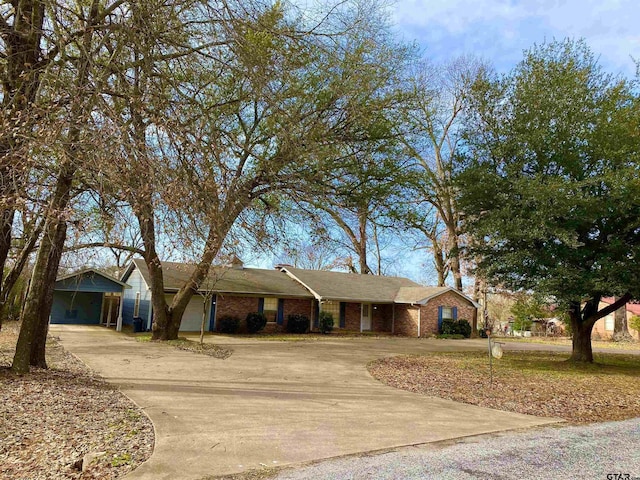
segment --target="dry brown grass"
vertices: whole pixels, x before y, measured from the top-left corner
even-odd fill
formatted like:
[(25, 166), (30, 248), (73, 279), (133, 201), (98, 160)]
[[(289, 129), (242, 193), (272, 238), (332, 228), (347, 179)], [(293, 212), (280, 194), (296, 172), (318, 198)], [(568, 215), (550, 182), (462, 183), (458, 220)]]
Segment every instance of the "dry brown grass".
[[(67, 352), (53, 339), (48, 343), (47, 352), (49, 370), (33, 369), (28, 375), (16, 376), (9, 371), (18, 332), (18, 324), (6, 323), (0, 333), (0, 478), (41, 479), (114, 479), (127, 474), (152, 454), (154, 439), (152, 423), (137, 406), (114, 387), (92, 372), (81, 362)], [(106, 452), (91, 469), (84, 473), (78, 470), (76, 462), (89, 452)]]
[(559, 417), (578, 424), (640, 417), (640, 355), (596, 354), (596, 363), (589, 365), (577, 365), (566, 361), (568, 354), (544, 352), (523, 352), (507, 351), (502, 359), (493, 361), (494, 368), (493, 381), (490, 385), (488, 354), (480, 352), (453, 353), (395, 357), (372, 362), (369, 366), (370, 373), (379, 380), (393, 387), (423, 394), (486, 407), (545, 417)]

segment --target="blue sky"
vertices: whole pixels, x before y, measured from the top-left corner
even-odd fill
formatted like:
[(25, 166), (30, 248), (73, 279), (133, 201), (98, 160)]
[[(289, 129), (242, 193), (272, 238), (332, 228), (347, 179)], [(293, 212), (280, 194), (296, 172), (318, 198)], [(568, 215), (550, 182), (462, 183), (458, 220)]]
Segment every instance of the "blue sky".
[(490, 61), (500, 72), (508, 72), (522, 57), (522, 52), (534, 44), (567, 37), (584, 38), (600, 60), (606, 71), (631, 77), (635, 72), (635, 66), (630, 57), (640, 58), (640, 0), (398, 0), (391, 8), (396, 29), (408, 41), (416, 41), (424, 48), (426, 57), (436, 61), (448, 59), (463, 54), (473, 54)]

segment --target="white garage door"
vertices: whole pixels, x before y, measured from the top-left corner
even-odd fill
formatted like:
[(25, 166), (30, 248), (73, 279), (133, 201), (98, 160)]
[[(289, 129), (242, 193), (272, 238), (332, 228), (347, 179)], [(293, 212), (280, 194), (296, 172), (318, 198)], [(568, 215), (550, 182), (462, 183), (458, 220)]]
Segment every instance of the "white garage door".
[[(181, 324), (180, 331), (189, 332), (199, 332), (201, 327), (203, 307), (203, 302), (206, 300), (201, 296), (196, 294), (190, 301), (184, 313)], [(205, 331), (208, 331), (209, 325), (209, 321), (210, 301), (208, 301), (205, 325)], [(167, 295), (167, 301), (169, 304), (172, 300), (173, 295)]]

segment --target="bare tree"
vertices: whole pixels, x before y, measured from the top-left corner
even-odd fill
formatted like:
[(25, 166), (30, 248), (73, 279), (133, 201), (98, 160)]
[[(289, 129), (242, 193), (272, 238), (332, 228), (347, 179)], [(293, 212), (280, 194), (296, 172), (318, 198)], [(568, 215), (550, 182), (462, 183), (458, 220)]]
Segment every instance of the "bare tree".
[[(432, 205), (435, 210), (434, 225), (441, 221), (445, 230), (432, 229), (422, 230), (432, 246), (440, 280), (445, 271), (450, 270), (454, 278), (454, 287), (462, 292), (462, 263), (461, 259), (462, 241), (460, 212), (456, 204), (453, 177), (460, 151), (461, 139), (460, 123), (464, 112), (465, 100), (472, 82), (479, 72), (485, 68), (481, 62), (469, 57), (461, 57), (442, 65), (434, 65), (424, 61), (417, 66), (412, 76), (413, 100), (407, 112), (407, 132), (403, 137), (407, 154), (416, 160), (419, 167), (416, 173), (419, 179), (417, 186), (421, 198)], [(443, 265), (443, 258), (448, 267)]]

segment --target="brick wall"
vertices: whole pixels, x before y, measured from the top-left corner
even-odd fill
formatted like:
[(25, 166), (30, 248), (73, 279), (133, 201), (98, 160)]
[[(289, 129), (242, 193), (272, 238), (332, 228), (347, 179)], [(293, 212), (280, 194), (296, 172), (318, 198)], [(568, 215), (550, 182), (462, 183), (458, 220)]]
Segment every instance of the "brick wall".
[(216, 302), (216, 321), (224, 316), (232, 316), (240, 318), (241, 331), (246, 319), (246, 317), (249, 313), (258, 312), (258, 307), (259, 297), (248, 297), (228, 295), (218, 294)]
[[(218, 294), (216, 308), (216, 318), (218, 319), (226, 315), (238, 317), (240, 319), (241, 331), (246, 317), (249, 313), (258, 312), (260, 297), (250, 297)], [(295, 314), (301, 314), (311, 318), (313, 306), (313, 300), (309, 299), (292, 299), (288, 298), (284, 300), (284, 323), (282, 327), (276, 326), (274, 322), (269, 322), (264, 332), (272, 332), (284, 329), (286, 326), (288, 315)]]
[(425, 305), (421, 307), (421, 315), (420, 319), (421, 327), (421, 336), (438, 335), (438, 307), (442, 306), (447, 307), (457, 307), (457, 320), (465, 319), (471, 324), (475, 308), (470, 302), (453, 292), (449, 291), (432, 299)]
[(345, 330), (360, 331), (361, 323), (361, 303), (355, 303), (347, 302), (345, 308)]
[(417, 337), (418, 325), (418, 313), (419, 309), (410, 305), (406, 305), (395, 305), (395, 310), (394, 333), (398, 335)]
[(372, 330), (378, 332), (391, 332), (392, 327), (393, 313), (393, 305), (389, 304), (373, 304), (372, 307)]
[(284, 300), (284, 319), (283, 328), (286, 328), (287, 320), (289, 315), (296, 314), (304, 315), (311, 319), (313, 315), (313, 300), (309, 299), (290, 299), (288, 298)]

